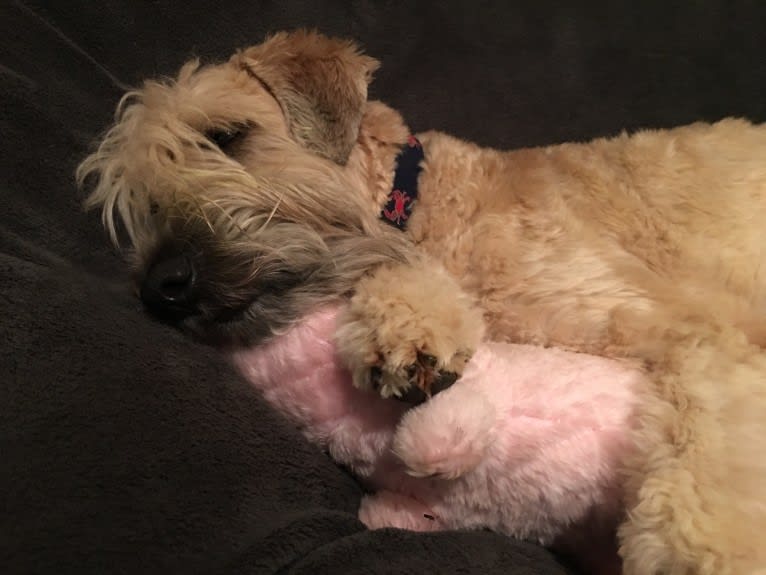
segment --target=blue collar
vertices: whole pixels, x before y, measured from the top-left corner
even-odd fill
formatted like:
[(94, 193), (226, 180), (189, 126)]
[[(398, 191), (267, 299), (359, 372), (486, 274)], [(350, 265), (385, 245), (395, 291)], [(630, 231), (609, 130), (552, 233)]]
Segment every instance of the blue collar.
[(409, 218), (418, 196), (418, 177), (422, 168), (421, 163), (424, 158), (424, 153), (421, 143), (413, 136), (409, 136), (408, 141), (396, 159), (396, 168), (392, 190), (389, 194), (387, 201), (381, 212), (380, 217), (387, 223), (403, 231), (406, 227)]

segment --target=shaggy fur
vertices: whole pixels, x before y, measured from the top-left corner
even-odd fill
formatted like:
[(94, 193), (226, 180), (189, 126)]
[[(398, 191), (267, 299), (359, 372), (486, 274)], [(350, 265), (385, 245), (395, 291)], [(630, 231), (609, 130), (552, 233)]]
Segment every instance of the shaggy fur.
[[(122, 100), (115, 125), (79, 169), (81, 182), (91, 175), (96, 183), (88, 205), (102, 206), (105, 224), (116, 239), (121, 225), (133, 247), (138, 281), (168, 254), (184, 253), (195, 268), (190, 310), (178, 320), (181, 327), (209, 340), (254, 342), (276, 332), (317, 306), (353, 294), (339, 333), (340, 348), (360, 387), (378, 384), (383, 394), (400, 393), (428, 355), (439, 369), (456, 371), (482, 339), (530, 343), (642, 360), (654, 384), (644, 399), (634, 438), (639, 448), (626, 471), (628, 517), (619, 530), (626, 574), (746, 574), (766, 567), (766, 550), (759, 541), (766, 528), (766, 461), (762, 457), (766, 434), (766, 341), (764, 264), (766, 233), (766, 128), (736, 119), (573, 144), (507, 152), (485, 149), (440, 133), (418, 134), (425, 151), (418, 203), (403, 234), (379, 221), (378, 214), (392, 183), (395, 158), (409, 132), (400, 115), (382, 103), (366, 101), (367, 83), (377, 64), (350, 43), (302, 32), (276, 35), (216, 66), (186, 65), (175, 80), (152, 81)], [(477, 306), (483, 325), (474, 330)]]
[[(413, 410), (401, 402), (388, 401), (355, 388), (333, 344), (338, 312), (333, 308), (318, 310), (273, 342), (234, 353), (235, 363), (272, 404), (290, 417), (306, 436), (361, 478), (374, 493), (363, 498), (359, 518), (370, 528), (395, 527), (421, 531), (488, 528), (522, 539), (533, 539), (545, 545), (574, 547), (575, 559), (586, 573), (614, 573), (616, 554), (611, 542), (622, 507), (617, 468), (630, 449), (629, 438), (634, 402), (645, 381), (642, 372), (616, 360), (533, 346), (496, 343), (482, 344), (466, 367), (462, 378), (445, 391)], [(587, 533), (592, 548), (567, 545), (580, 532)]]

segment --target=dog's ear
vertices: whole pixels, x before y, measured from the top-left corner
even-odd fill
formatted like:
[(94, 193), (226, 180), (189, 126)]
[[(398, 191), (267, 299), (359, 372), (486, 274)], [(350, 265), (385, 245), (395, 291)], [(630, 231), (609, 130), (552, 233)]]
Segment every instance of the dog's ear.
[(362, 55), (354, 42), (329, 38), (314, 32), (299, 31), (288, 33), (283, 32), (272, 36), (263, 43), (240, 52), (232, 58), (232, 63), (245, 69), (266, 87), (280, 104), (293, 138), (309, 149), (340, 164), (345, 164), (356, 140), (367, 97), (367, 88), (373, 73), (379, 66), (378, 60)]

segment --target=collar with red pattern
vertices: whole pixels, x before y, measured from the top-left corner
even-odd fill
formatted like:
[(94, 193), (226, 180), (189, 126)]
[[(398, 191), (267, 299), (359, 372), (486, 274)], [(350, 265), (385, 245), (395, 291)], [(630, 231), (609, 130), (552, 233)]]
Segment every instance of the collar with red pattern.
[(407, 143), (397, 157), (393, 186), (386, 203), (381, 212), (381, 219), (400, 230), (404, 230), (418, 196), (418, 177), (422, 168), (421, 163), (424, 158), (424, 154), (422, 146), (418, 139), (409, 135)]

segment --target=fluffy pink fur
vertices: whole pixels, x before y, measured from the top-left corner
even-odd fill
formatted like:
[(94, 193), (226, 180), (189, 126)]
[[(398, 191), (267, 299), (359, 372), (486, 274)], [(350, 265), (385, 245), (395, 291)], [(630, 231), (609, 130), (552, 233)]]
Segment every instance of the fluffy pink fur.
[(271, 404), (289, 416), (309, 439), (328, 451), (337, 462), (349, 467), (374, 493), (364, 498), (358, 516), (369, 528), (396, 527), (420, 531), (459, 528), (487, 528), (520, 538), (531, 538), (547, 544), (595, 514), (616, 520), (620, 506), (619, 463), (629, 448), (628, 435), (635, 398), (644, 375), (625, 363), (588, 355), (524, 345), (486, 343), (478, 350), (461, 378), (452, 387), (416, 408), (353, 387), (349, 374), (339, 364), (334, 343), (337, 309), (324, 309), (264, 346), (235, 352), (235, 363)]

